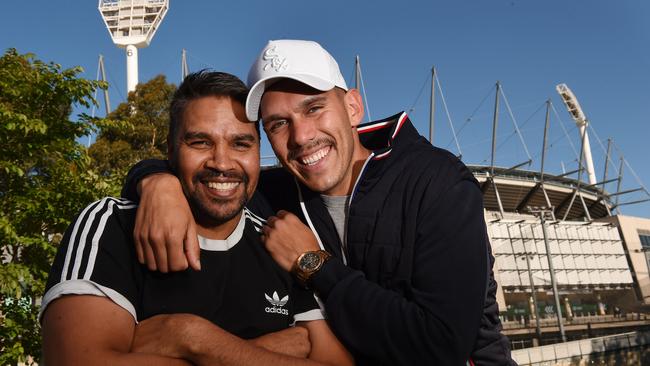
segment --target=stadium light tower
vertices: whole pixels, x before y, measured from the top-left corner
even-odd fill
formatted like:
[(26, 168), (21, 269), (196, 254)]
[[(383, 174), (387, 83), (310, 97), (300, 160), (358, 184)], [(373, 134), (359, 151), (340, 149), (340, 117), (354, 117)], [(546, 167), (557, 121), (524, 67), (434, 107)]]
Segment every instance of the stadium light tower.
[(587, 127), (588, 121), (576, 97), (566, 84), (558, 84), (556, 88), (568, 110), (578, 127), (580, 132), (580, 136), (583, 141), (583, 157), (586, 163), (586, 168), (590, 184), (595, 184), (597, 183), (589, 140), (587, 132)]
[(169, 0), (99, 0), (98, 8), (113, 41), (118, 47), (126, 49), (127, 63), (127, 92), (134, 91), (138, 81), (138, 49), (148, 46), (160, 25), (169, 8)]

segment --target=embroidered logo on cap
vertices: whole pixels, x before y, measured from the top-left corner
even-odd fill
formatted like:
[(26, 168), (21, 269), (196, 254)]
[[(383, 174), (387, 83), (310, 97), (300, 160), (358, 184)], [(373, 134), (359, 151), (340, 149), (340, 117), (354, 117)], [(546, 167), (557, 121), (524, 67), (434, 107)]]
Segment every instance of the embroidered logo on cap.
[(274, 69), (277, 73), (281, 70), (286, 70), (288, 66), (286, 61), (286, 57), (281, 57), (277, 52), (276, 45), (265, 50), (263, 55), (263, 59), (268, 62), (264, 65), (263, 70), (266, 71), (270, 68)]

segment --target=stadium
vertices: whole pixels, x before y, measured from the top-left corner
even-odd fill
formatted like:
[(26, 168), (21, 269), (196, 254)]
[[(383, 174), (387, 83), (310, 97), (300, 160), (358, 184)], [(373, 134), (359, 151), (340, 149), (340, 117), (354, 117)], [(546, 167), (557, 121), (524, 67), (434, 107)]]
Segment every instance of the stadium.
[[(529, 153), (526, 162), (510, 167), (497, 166), (495, 157), (500, 96), (505, 97), (497, 81), (491, 143), (492, 149), (490, 165), (478, 165), (465, 161), (480, 184), (484, 197), (485, 218), (495, 260), (494, 273), (499, 286), (497, 296), (505, 332), (510, 338), (514, 349), (650, 328), (650, 320), (645, 317), (650, 301), (650, 219), (621, 215), (620, 207), (629, 204), (642, 204), (650, 199), (650, 194), (643, 184), (625, 190), (622, 185), (625, 160), (621, 157), (620, 167), (615, 166), (609, 147), (604, 160), (603, 178), (597, 181), (588, 134), (589, 124), (576, 98), (565, 84), (558, 85), (557, 90), (569, 114), (579, 130), (580, 150), (576, 170), (555, 174), (544, 171), (550, 101), (548, 103), (540, 170), (525, 170), (523, 166), (530, 166), (532, 159)], [(99, 0), (99, 8), (114, 43), (127, 50), (127, 90), (132, 91), (137, 83), (137, 49), (149, 44), (167, 9), (168, 1), (133, 1), (123, 10), (119, 1)], [(436, 85), (444, 99), (434, 67), (431, 77), (431, 127), (433, 123)], [(363, 89), (360, 62), (358, 58), (355, 67), (355, 87)], [(185, 76), (189, 71), (183, 51), (182, 69)], [(274, 157), (266, 157), (262, 162), (267, 165), (275, 164)], [(605, 189), (615, 185), (617, 189), (610, 191)], [(430, 127), (430, 140), (434, 130)], [(460, 151), (455, 132), (454, 138)], [(615, 173), (608, 176), (608, 169)], [(515, 131), (520, 134), (515, 122)]]

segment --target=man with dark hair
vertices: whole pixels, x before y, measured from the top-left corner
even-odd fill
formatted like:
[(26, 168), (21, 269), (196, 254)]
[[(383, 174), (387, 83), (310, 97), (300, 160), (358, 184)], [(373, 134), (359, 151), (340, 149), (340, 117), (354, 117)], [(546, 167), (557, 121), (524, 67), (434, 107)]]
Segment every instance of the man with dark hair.
[(188, 76), (176, 91), (172, 102), (168, 140), (168, 154), (172, 169), (178, 177), (195, 221), (203, 270), (162, 274), (149, 271), (138, 263), (132, 235), (137, 205), (124, 199), (106, 198), (92, 204), (82, 211), (66, 232), (52, 268), (42, 304), (44, 359), (48, 365), (85, 365), (89, 364), (132, 365), (141, 364), (270, 365), (351, 364), (351, 357), (332, 334), (312, 293), (297, 285), (289, 273), (277, 266), (259, 239), (264, 221), (245, 207), (255, 190), (259, 174), (259, 131), (245, 118), (244, 105), (247, 89), (239, 79), (227, 73), (202, 71)]
[[(258, 188), (277, 212), (264, 226), (264, 244), (278, 264), (316, 292), (324, 303), (328, 321), (335, 333), (353, 354), (358, 365), (460, 365), (466, 362), (481, 365), (512, 365), (508, 341), (501, 333), (495, 296), (496, 286), (491, 269), (493, 263), (484, 221), (481, 191), (471, 172), (451, 153), (433, 146), (418, 134), (404, 112), (383, 120), (361, 124), (364, 112), (361, 97), (357, 90), (348, 88), (333, 57), (314, 41), (278, 40), (267, 43), (251, 68), (248, 79), (251, 90), (246, 102), (247, 118), (252, 121), (260, 119), (273, 150), (284, 168), (263, 171)], [(185, 235), (193, 225), (175, 177), (166, 174), (146, 175), (167, 170), (164, 163), (148, 161), (135, 166), (130, 173), (126, 193), (136, 199), (136, 181), (141, 180), (141, 205), (135, 235), (148, 267), (162, 272), (200, 266), (192, 236)]]
[[(206, 69), (187, 76), (175, 94), (169, 108), (170, 120), (168, 135), (174, 138), (177, 126), (181, 123), (187, 104), (193, 100), (204, 96), (215, 95), (227, 96), (242, 105), (245, 105), (248, 92), (248, 89), (240, 79), (230, 74), (219, 72), (208, 72)], [(259, 121), (255, 121), (254, 125), (259, 134)]]

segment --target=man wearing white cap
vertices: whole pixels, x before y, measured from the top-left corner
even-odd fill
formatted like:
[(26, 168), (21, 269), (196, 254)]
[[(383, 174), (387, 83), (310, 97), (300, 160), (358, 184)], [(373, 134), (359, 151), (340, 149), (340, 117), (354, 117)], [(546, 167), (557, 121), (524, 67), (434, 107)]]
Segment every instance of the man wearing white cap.
[[(267, 201), (278, 214), (269, 218), (264, 229), (265, 246), (279, 265), (316, 292), (323, 302), (331, 328), (353, 354), (358, 364), (432, 364), (457, 365), (466, 362), (480, 364), (511, 364), (507, 338), (501, 335), (495, 296), (496, 287), (491, 272), (492, 262), (483, 214), (481, 190), (469, 170), (449, 152), (433, 147), (418, 133), (404, 112), (380, 121), (363, 124), (363, 103), (357, 90), (348, 88), (333, 57), (315, 42), (288, 40), (270, 41), (252, 66), (248, 80), (250, 91), (245, 105), (248, 120), (260, 120), (275, 153), (285, 169), (272, 169), (262, 173), (255, 198)], [(145, 178), (136, 234), (143, 258), (151, 269), (178, 270), (190, 265), (197, 270), (196, 244), (185, 232), (194, 225), (177, 182), (166, 174)], [(134, 196), (135, 182), (148, 174), (165, 170), (155, 163), (145, 163), (135, 167), (130, 174), (129, 196)]]
[(41, 308), (44, 362), (48, 365), (271, 365), (352, 365), (352, 358), (332, 333), (312, 292), (305, 289), (275, 263), (260, 241), (261, 226), (265, 222), (245, 208), (257, 184), (259, 173), (259, 127), (246, 119), (244, 105), (249, 89), (236, 77), (227, 73), (201, 71), (187, 76), (172, 97), (168, 139), (168, 154), (197, 222), (195, 237), (199, 240), (204, 267), (202, 271), (187, 271), (163, 274), (149, 271), (137, 262), (132, 235), (137, 206), (130, 201), (108, 197), (90, 205), (80, 213), (65, 233), (52, 266)]

